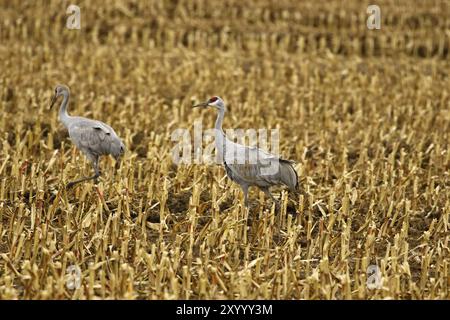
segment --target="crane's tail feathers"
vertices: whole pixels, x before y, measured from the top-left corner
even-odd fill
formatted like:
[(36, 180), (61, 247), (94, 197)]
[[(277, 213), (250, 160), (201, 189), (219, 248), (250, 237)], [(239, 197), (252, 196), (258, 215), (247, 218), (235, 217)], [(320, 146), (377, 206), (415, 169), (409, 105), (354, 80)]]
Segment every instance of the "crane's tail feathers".
[(126, 150), (125, 146), (122, 141), (121, 141), (117, 149), (118, 150), (114, 150), (114, 154), (113, 155), (117, 162), (120, 162), (120, 157), (122, 157)]
[(280, 174), (281, 182), (287, 186), (291, 191), (297, 191), (298, 187), (298, 175), (296, 171), (293, 166), (293, 161), (286, 160), (280, 159)]

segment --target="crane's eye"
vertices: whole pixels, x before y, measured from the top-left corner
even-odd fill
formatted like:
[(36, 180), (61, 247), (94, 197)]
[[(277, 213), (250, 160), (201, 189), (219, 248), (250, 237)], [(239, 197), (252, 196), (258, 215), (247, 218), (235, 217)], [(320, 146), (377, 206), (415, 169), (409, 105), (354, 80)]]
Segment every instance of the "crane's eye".
[(213, 97), (209, 99), (209, 102), (213, 103), (214, 102), (218, 100), (218, 98), (217, 97)]

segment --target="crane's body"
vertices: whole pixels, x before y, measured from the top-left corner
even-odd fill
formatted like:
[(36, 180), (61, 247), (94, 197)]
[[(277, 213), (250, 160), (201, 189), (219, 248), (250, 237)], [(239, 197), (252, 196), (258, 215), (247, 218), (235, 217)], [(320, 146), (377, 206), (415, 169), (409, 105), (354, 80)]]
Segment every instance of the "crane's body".
[(63, 85), (58, 85), (55, 90), (55, 95), (52, 100), (52, 107), (58, 96), (63, 96), (63, 100), (59, 112), (59, 118), (62, 123), (67, 129), (71, 140), (84, 155), (92, 162), (95, 172), (94, 176), (90, 177), (85, 177), (69, 183), (67, 186), (69, 188), (80, 182), (93, 179), (95, 180), (100, 176), (100, 172), (98, 164), (99, 157), (103, 155), (112, 155), (118, 161), (125, 150), (125, 146), (112, 128), (103, 122), (82, 117), (74, 116), (70, 116), (67, 111), (70, 94), (69, 89)]
[(296, 190), (298, 183), (298, 176), (293, 166), (293, 162), (288, 160), (282, 159), (263, 150), (256, 147), (245, 146), (234, 142), (227, 138), (222, 129), (222, 125), (226, 108), (222, 99), (218, 97), (213, 97), (206, 102), (193, 107), (203, 107), (212, 106), (218, 108), (218, 114), (215, 125), (215, 142), (218, 155), (224, 166), (228, 177), (239, 185), (243, 191), (245, 205), (248, 206), (248, 191), (249, 187), (254, 186), (258, 187), (275, 202), (277, 201), (270, 192), (269, 188), (276, 185), (285, 185), (292, 191)]
[(112, 128), (106, 124), (100, 121), (97, 121), (81, 117), (71, 117), (70, 124), (66, 127), (70, 137), (73, 142), (86, 156), (91, 157), (91, 156), (98, 157), (104, 155), (111, 155), (118, 161), (124, 147), (120, 139)]

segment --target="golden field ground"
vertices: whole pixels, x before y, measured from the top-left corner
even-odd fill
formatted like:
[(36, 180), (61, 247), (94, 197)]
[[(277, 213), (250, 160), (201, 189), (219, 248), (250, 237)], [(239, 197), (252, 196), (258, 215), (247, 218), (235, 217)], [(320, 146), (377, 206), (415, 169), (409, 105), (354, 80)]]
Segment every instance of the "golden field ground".
[[(68, 30), (66, 26), (68, 1), (29, 1), (7, 0), (0, 7), (0, 299), (449, 299), (450, 284), (449, 216), (450, 212), (449, 93), (450, 4), (445, 1), (378, 1), (382, 16), (381, 30), (367, 30), (366, 1), (208, 1), (204, 0), (77, 2), (81, 9), (81, 30)], [(295, 160), (302, 191), (297, 195), (282, 192), (282, 207), (277, 211), (258, 189), (251, 189), (251, 210), (244, 210), (240, 188), (225, 177), (225, 170), (219, 165), (175, 165), (172, 160), (171, 132), (180, 127), (192, 130), (195, 119), (203, 119), (203, 126), (214, 127), (215, 111), (191, 110), (192, 104), (214, 95), (220, 95), (228, 105), (224, 128), (280, 129), (282, 157)], [(89, 163), (71, 143), (54, 110), (48, 109), (53, 89), (58, 82), (69, 85), (72, 95), (68, 112), (108, 122), (124, 140), (128, 150), (118, 171), (112, 158), (103, 158), (100, 184), (86, 183), (65, 191), (65, 182), (93, 172)], [(81, 287), (75, 290), (66, 287), (67, 268), (77, 265), (82, 271)], [(368, 265), (378, 265), (383, 276), (380, 289), (367, 288)]]

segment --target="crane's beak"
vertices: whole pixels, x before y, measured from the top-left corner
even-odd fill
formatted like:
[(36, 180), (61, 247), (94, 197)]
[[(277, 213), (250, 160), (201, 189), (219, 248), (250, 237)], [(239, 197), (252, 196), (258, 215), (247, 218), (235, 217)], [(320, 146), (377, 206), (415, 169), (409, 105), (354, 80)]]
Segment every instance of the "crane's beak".
[(201, 103), (193, 106), (193, 108), (200, 107), (207, 107), (208, 106), (208, 102), (203, 102), (205, 103)]
[(57, 98), (55, 94), (52, 98), (50, 108), (51, 110), (53, 106), (56, 101)]

